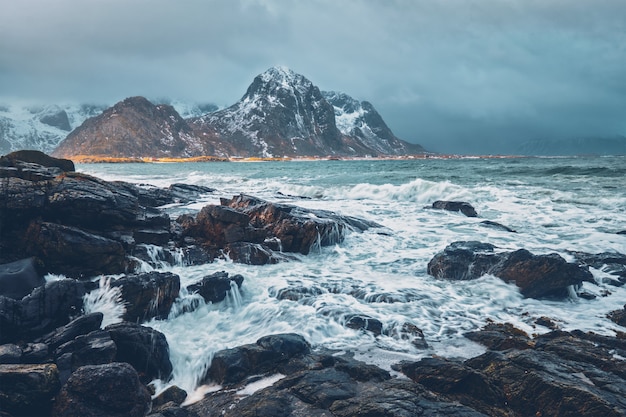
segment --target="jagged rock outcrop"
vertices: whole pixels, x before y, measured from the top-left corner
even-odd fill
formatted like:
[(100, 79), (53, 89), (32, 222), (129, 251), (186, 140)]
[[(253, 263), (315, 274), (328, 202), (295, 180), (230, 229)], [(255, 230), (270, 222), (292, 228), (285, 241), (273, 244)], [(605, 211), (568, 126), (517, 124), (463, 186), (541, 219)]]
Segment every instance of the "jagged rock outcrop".
[(222, 271), (203, 277), (200, 282), (187, 286), (187, 290), (190, 292), (195, 292), (202, 296), (205, 301), (215, 303), (224, 300), (233, 287), (231, 286), (235, 285), (240, 289), (244, 279), (244, 277), (238, 274), (229, 277), (229, 273)]
[(218, 257), (223, 252), (236, 262), (252, 264), (274, 263), (284, 258), (284, 253), (296, 253), (307, 254), (316, 248), (342, 242), (347, 230), (363, 231), (371, 227), (380, 227), (376, 223), (348, 216), (342, 216), (325, 210), (310, 210), (295, 206), (271, 202), (247, 195), (242, 194), (231, 199), (221, 199), (221, 206), (210, 205), (203, 208), (195, 218), (188, 215), (181, 216), (176, 220), (180, 227), (180, 240), (187, 243), (192, 242), (199, 245), (212, 257)]
[(28, 364), (24, 365), (6, 364), (0, 364), (0, 412), (7, 412), (17, 416), (37, 416), (49, 414), (53, 399), (60, 387), (59, 374), (55, 364)]
[(85, 417), (110, 416), (144, 417), (149, 410), (150, 404), (150, 396), (144, 385), (140, 383), (137, 373), (131, 366), (125, 363), (113, 363), (101, 365), (90, 365), (82, 367), (73, 373), (56, 398), (52, 413), (52, 417)]
[(474, 279), (486, 274), (492, 274), (507, 282), (513, 283), (519, 287), (521, 292), (525, 297), (534, 298), (552, 297), (564, 298), (569, 295), (568, 286), (580, 286), (584, 281), (593, 282), (593, 277), (586, 266), (566, 262), (559, 254), (535, 255), (524, 249), (506, 253), (496, 253), (493, 245), (477, 242), (453, 242), (441, 252), (435, 255), (428, 264), (428, 274), (440, 279), (459, 280)]
[(149, 327), (127, 322), (122, 322), (107, 326), (104, 330), (108, 332), (111, 338), (115, 343), (117, 350), (115, 360), (119, 362), (124, 362), (133, 366), (139, 375), (140, 378), (145, 384), (155, 378), (159, 378), (167, 381), (171, 375), (173, 367), (169, 357), (169, 345), (164, 335), (160, 332)]
[[(164, 235), (169, 240), (170, 219), (168, 215), (156, 209), (140, 205), (137, 197), (129, 191), (129, 184), (102, 181), (94, 177), (70, 171), (64, 171), (58, 166), (74, 169), (71, 161), (38, 156), (37, 160), (47, 165), (45, 166), (20, 160), (15, 155), (0, 158), (0, 263), (6, 263), (30, 256), (36, 256), (41, 264), (40, 273), (49, 272), (63, 274), (70, 277), (89, 277), (100, 274), (115, 274), (124, 272), (132, 266), (128, 254), (136, 244), (135, 235), (140, 243), (152, 237)], [(29, 153), (26, 159), (32, 159)]]
[(180, 287), (180, 279), (178, 275), (168, 272), (163, 272), (151, 271), (153, 272), (138, 274), (131, 274), (110, 282), (110, 287), (120, 287), (120, 296), (125, 305), (125, 312), (122, 318), (126, 321), (140, 323), (154, 318), (161, 319), (166, 319), (177, 296), (178, 298)]

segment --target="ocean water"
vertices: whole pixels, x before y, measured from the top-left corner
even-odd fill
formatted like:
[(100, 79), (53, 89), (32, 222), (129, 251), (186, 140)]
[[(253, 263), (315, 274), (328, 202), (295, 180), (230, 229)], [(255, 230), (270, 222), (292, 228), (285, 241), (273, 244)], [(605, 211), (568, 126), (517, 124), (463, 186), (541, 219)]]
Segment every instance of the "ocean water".
[[(581, 157), (567, 158), (469, 159), (323, 161), (236, 163), (113, 164), (79, 165), (78, 170), (109, 180), (164, 186), (179, 182), (208, 186), (218, 190), (188, 205), (166, 207), (174, 218), (182, 212), (195, 212), (207, 204), (219, 204), (219, 198), (245, 193), (269, 200), (361, 217), (382, 224), (383, 228), (348, 234), (343, 242), (277, 265), (251, 266), (222, 261), (200, 266), (165, 265), (161, 268), (180, 275), (182, 288), (220, 270), (245, 276), (241, 291), (234, 287), (226, 301), (213, 305), (183, 291), (168, 320), (146, 323), (167, 335), (174, 369), (173, 383), (189, 391), (208, 389), (198, 384), (216, 351), (249, 343), (271, 333), (295, 332), (303, 335), (313, 346), (353, 352), (357, 358), (388, 368), (393, 362), (433, 355), (457, 358), (473, 357), (484, 349), (462, 337), (465, 332), (479, 329), (490, 321), (511, 323), (533, 335), (550, 330), (534, 323), (538, 317), (549, 317), (563, 330), (581, 329), (610, 335), (621, 328), (606, 318), (606, 312), (622, 308), (626, 300), (626, 289), (602, 284), (605, 271), (592, 269), (597, 284), (585, 283), (584, 290), (598, 296), (595, 300), (578, 299), (574, 294), (566, 301), (523, 299), (516, 287), (491, 276), (464, 282), (439, 281), (426, 273), (428, 261), (453, 241), (472, 240), (491, 243), (504, 251), (525, 248), (536, 254), (557, 253), (571, 261), (570, 251), (626, 253), (626, 236), (616, 232), (626, 230), (626, 157)], [(472, 203), (481, 217), (472, 219), (458, 213), (427, 209), (436, 200), (460, 200)], [(104, 311), (108, 323), (119, 320), (119, 298), (103, 289), (100, 299), (92, 295), (91, 309)], [(383, 322), (382, 336), (344, 326), (350, 313), (372, 317)], [(280, 289), (306, 287), (314, 294), (297, 301), (276, 299)], [(417, 347), (403, 330), (408, 323), (422, 329), (428, 348)], [(511, 233), (481, 226), (483, 220), (495, 221), (518, 231)], [(185, 305), (199, 305), (193, 312), (185, 312)]]

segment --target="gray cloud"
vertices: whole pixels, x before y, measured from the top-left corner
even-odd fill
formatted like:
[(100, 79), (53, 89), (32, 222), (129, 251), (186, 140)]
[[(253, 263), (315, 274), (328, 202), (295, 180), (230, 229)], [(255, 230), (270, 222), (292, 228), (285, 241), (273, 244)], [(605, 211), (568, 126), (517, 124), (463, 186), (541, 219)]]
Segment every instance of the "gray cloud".
[(113, 102), (132, 95), (175, 98), (228, 105), (239, 99), (255, 75), (274, 65), (286, 65), (308, 77), (323, 90), (340, 90), (374, 104), (397, 135), (439, 151), (487, 152), (513, 149), (516, 142), (528, 139), (626, 135), (626, 6), (622, 0), (358, 0), (347, 1), (231, 0), (21, 0), (4, 4), (0, 19), (0, 94), (6, 99), (61, 101)]

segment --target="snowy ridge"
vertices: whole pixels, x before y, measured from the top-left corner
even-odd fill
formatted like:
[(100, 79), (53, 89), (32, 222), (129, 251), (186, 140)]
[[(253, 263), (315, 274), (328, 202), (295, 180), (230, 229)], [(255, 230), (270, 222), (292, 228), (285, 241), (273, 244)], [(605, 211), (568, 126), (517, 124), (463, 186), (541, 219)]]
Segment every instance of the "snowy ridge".
[(42, 106), (38, 107), (0, 106), (0, 154), (24, 148), (43, 150), (64, 157), (76, 155), (102, 155), (122, 157), (188, 157), (208, 155), (227, 157), (367, 156), (386, 155), (398, 155), (425, 152), (420, 146), (407, 143), (395, 137), (371, 104), (365, 101), (360, 102), (343, 93), (324, 93), (307, 78), (285, 67), (274, 67), (256, 76), (241, 99), (229, 107), (221, 109), (212, 104), (195, 104), (177, 100), (165, 99), (151, 101), (143, 97), (130, 97), (106, 109), (102, 106)]
[(344, 93), (331, 91), (332, 92), (321, 92), (325, 99), (333, 106), (337, 128), (345, 135), (358, 138), (365, 146), (382, 154), (403, 154), (410, 153), (410, 147), (416, 148), (418, 145), (411, 145), (402, 141), (395, 136), (375, 109), (372, 104), (366, 101), (359, 101)]
[(306, 78), (285, 67), (273, 67), (256, 77), (241, 100), (227, 108), (207, 115), (191, 122), (201, 129), (203, 125), (212, 126), (222, 135), (244, 146), (246, 140), (249, 147), (244, 153), (267, 157), (278, 155), (295, 155), (300, 153), (298, 147), (303, 140), (318, 148), (328, 148), (320, 133), (335, 126), (328, 126), (324, 116), (333, 109), (324, 100), (318, 88)]
[(0, 104), (0, 155), (21, 149), (35, 149), (50, 153), (73, 129), (79, 126), (87, 119), (101, 113), (107, 107), (99, 105), (82, 104), (50, 105), (38, 105)]

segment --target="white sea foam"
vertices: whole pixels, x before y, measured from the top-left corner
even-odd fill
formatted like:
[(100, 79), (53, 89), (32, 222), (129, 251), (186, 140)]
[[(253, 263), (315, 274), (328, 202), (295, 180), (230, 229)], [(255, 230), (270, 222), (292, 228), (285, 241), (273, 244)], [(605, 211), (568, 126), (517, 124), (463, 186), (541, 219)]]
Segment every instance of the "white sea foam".
[[(191, 392), (205, 382), (204, 376), (216, 351), (253, 342), (270, 333), (299, 332), (315, 347), (323, 347), (353, 352), (358, 358), (387, 367), (399, 359), (414, 359), (434, 354), (451, 357), (470, 357), (483, 352), (481, 347), (463, 337), (465, 332), (479, 329), (489, 321), (508, 322), (531, 334), (549, 331), (534, 321), (546, 315), (564, 330), (581, 329), (608, 335), (620, 327), (606, 318), (606, 312), (623, 308), (626, 289), (602, 283), (611, 276), (601, 270), (592, 270), (597, 282), (583, 284), (585, 290), (598, 296), (596, 300), (572, 299), (561, 301), (524, 299), (515, 286), (492, 276), (464, 282), (440, 281), (426, 274), (427, 261), (453, 241), (472, 240), (492, 243), (502, 250), (527, 249), (538, 254), (556, 252), (572, 261), (571, 249), (593, 253), (612, 251), (626, 253), (626, 236), (615, 233), (626, 228), (626, 191), (618, 185), (620, 177), (583, 177), (552, 169), (552, 165), (622, 165), (623, 159), (571, 160), (531, 159), (517, 161), (481, 160), (441, 161), (305, 162), (297, 163), (113, 165), (80, 166), (101, 177), (165, 186), (178, 181), (214, 187), (219, 191), (206, 200), (187, 206), (188, 210), (199, 210), (203, 204), (243, 192), (271, 200), (317, 209), (325, 209), (378, 222), (385, 228), (348, 233), (341, 244), (325, 247), (306, 256), (296, 255), (297, 260), (258, 267), (222, 261), (200, 266), (160, 266), (181, 276), (182, 291), (168, 320), (147, 323), (167, 335), (174, 369), (174, 383)], [(205, 276), (221, 270), (246, 277), (240, 291), (234, 286), (226, 301), (214, 305), (183, 289)], [(470, 202), (482, 217), (469, 219), (462, 214), (424, 208), (436, 200), (461, 200)], [(347, 314), (356, 314), (381, 321), (384, 329), (382, 336), (344, 326)], [(395, 330), (407, 322), (423, 330), (428, 349), (419, 349)], [(309, 288), (311, 293), (297, 300), (279, 300), (276, 295), (285, 288)], [(492, 220), (515, 229), (518, 234), (482, 226), (482, 220)], [(105, 311), (109, 302), (102, 299), (98, 305)]]

